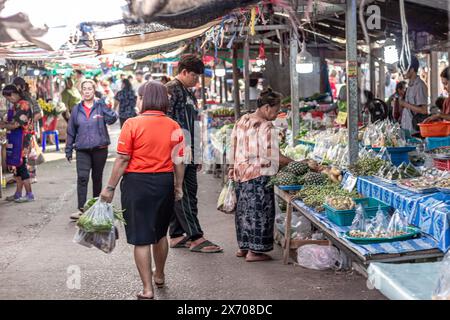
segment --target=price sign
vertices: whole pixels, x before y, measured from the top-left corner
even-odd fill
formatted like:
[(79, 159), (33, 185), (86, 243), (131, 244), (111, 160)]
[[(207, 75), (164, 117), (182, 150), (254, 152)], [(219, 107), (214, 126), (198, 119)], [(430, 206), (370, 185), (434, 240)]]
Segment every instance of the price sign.
[(358, 65), (357, 61), (348, 61), (347, 66), (347, 76), (350, 78), (357, 78), (358, 74)]
[(347, 121), (347, 118), (348, 114), (349, 113), (340, 111), (338, 114), (338, 115), (336, 119), (336, 123), (342, 125), (346, 125)]
[(343, 189), (349, 191), (347, 192), (352, 192), (356, 186), (357, 182), (357, 178), (350, 174), (348, 174), (347, 178), (344, 183), (343, 185)]

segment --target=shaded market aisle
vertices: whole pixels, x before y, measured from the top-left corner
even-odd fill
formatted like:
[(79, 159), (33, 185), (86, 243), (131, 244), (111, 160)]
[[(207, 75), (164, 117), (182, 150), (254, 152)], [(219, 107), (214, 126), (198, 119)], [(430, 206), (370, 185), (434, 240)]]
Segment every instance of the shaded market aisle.
[[(133, 260), (132, 249), (125, 241), (123, 227), (120, 231), (120, 238), (114, 251), (108, 255), (94, 248), (88, 249), (72, 242), (76, 225), (67, 218), (76, 208), (75, 166), (62, 161), (47, 162), (40, 167), (38, 184), (33, 185), (38, 199), (35, 203), (19, 205), (0, 201), (0, 284), (0, 299), (134, 299), (141, 285)], [(365, 278), (355, 273), (336, 273), (332, 271), (315, 271), (282, 264), (281, 250), (277, 245), (272, 253), (274, 261), (259, 263), (248, 263), (234, 256), (236, 249), (234, 216), (217, 212), (215, 207), (221, 183), (211, 175), (199, 174), (199, 200), (200, 220), (207, 237), (224, 248), (224, 253), (216, 254), (190, 253), (188, 249), (170, 249), (166, 273), (167, 288), (155, 291), (157, 299), (384, 299), (379, 292), (367, 289)], [(72, 288), (76, 282), (68, 281), (69, 271), (80, 271), (80, 289)], [(112, 151), (105, 172), (105, 180), (110, 175), (114, 155)], [(119, 204), (120, 194), (115, 195), (115, 203)], [(117, 128), (113, 135), (117, 137)]]

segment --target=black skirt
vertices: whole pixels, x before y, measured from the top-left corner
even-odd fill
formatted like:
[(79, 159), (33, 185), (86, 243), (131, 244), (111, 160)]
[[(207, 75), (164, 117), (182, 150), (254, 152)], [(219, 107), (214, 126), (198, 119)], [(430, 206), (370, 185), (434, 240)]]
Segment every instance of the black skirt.
[(124, 175), (121, 184), (121, 197), (122, 207), (125, 211), (123, 215), (126, 222), (125, 228), (128, 243), (134, 245), (143, 245), (156, 244), (162, 238), (167, 235), (169, 224), (174, 208), (174, 177), (173, 173), (129, 173)]

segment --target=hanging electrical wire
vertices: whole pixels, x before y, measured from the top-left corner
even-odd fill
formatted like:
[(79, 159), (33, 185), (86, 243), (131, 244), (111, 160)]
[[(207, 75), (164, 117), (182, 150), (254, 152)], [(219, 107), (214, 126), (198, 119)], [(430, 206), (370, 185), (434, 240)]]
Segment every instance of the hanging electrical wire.
[(400, 55), (400, 61), (399, 63), (402, 73), (406, 73), (409, 69), (411, 65), (411, 55), (409, 38), (408, 29), (408, 24), (406, 18), (405, 7), (404, 0), (400, 0), (399, 2), (400, 8), (400, 13), (402, 29), (402, 47)]
[[(360, 4), (359, 11), (359, 20), (363, 31), (365, 42), (367, 43), (368, 49), (367, 61), (369, 68), (369, 72), (373, 71), (370, 66), (371, 66), (371, 61), (372, 57), (371, 50), (372, 50), (369, 36), (366, 25), (366, 22), (364, 18), (364, 12), (365, 4), (366, 0), (362, 0)], [(365, 103), (366, 97), (364, 93), (365, 89), (365, 80), (362, 76), (360, 86), (363, 90), (360, 90), (360, 94), (361, 102)], [(372, 73), (370, 76), (373, 77)]]

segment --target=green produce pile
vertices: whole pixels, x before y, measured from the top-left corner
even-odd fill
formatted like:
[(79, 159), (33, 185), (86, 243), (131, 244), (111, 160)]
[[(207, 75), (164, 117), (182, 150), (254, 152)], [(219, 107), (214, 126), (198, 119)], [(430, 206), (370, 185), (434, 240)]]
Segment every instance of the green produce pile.
[(279, 185), (283, 186), (294, 185), (320, 185), (325, 184), (328, 180), (327, 176), (320, 173), (310, 172), (310, 167), (306, 162), (294, 161), (284, 168), (276, 175), (272, 177), (268, 185), (269, 186)]
[(327, 199), (330, 195), (337, 196), (343, 196), (353, 198), (360, 198), (359, 194), (355, 191), (349, 192), (341, 188), (339, 184), (330, 183), (325, 185), (319, 186), (307, 186), (296, 194), (295, 198), (300, 200), (304, 202), (308, 206), (319, 212), (324, 211), (323, 205)]
[[(119, 220), (118, 221), (123, 223), (126, 224), (126, 222), (123, 216), (123, 214), (125, 211), (126, 210), (121, 210), (117, 208), (113, 205), (112, 207), (115, 220)], [(98, 198), (99, 197), (97, 197), (87, 200), (83, 208), (83, 212), (86, 212), (97, 202)], [(83, 214), (81, 217), (87, 216)]]
[(235, 114), (233, 109), (225, 108), (220, 108), (222, 109), (217, 109), (212, 111), (212, 116), (215, 117), (227, 117), (225, 116), (231, 117)]
[(381, 168), (381, 167), (385, 166), (388, 162), (379, 158), (375, 157), (369, 158), (370, 157), (365, 157), (360, 159), (355, 163), (356, 164), (350, 166), (349, 169), (351, 173), (355, 176), (373, 176), (377, 174)]

